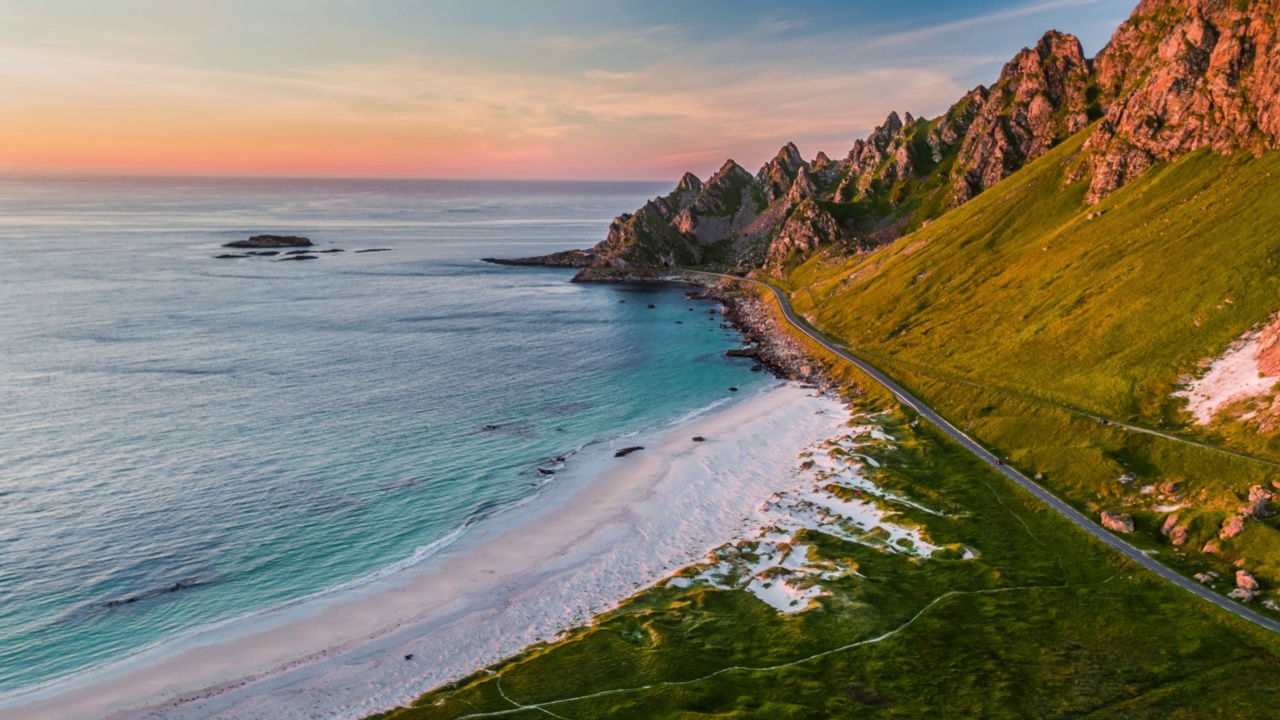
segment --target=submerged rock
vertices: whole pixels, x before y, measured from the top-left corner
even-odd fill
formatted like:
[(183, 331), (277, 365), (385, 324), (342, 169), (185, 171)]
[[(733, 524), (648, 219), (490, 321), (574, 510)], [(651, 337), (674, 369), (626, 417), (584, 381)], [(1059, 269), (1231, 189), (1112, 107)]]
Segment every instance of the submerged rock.
[(633, 446), (635, 447), (630, 447), (620, 450), (615, 453), (615, 457), (624, 457), (635, 452), (646, 449), (642, 446)]

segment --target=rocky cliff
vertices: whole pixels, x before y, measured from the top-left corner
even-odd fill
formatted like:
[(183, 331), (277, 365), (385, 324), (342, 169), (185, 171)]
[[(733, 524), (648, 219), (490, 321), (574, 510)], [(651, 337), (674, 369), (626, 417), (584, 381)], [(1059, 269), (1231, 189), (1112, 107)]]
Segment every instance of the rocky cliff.
[(1221, 153), (1274, 149), (1280, 134), (1280, 56), (1277, 52), (1277, 31), (1280, 3), (1275, 0), (1144, 0), (1096, 59), (1096, 83), (1107, 106), (1105, 117), (1086, 144), (1087, 158), (1074, 179), (1088, 179), (1090, 203), (1100, 200), (1159, 161), (1173, 160), (1205, 146)]
[(888, 241), (974, 198), (1077, 133), (1091, 134), (1067, 182), (1088, 182), (1087, 202), (1096, 203), (1157, 162), (1173, 160), (1206, 146), (1223, 153), (1273, 149), (1280, 138), (1280, 55), (1276, 54), (1280, 0), (1144, 0), (1093, 62), (1086, 58), (1078, 38), (1052, 30), (1005, 65), (995, 84), (970, 91), (939, 118), (921, 119), (893, 112), (867, 138), (856, 140), (844, 160), (836, 162), (821, 153), (808, 163), (790, 142), (754, 174), (730, 160), (705, 183), (687, 173), (673, 192), (613, 221), (607, 238), (587, 253), (603, 267), (655, 267), (710, 264), (775, 270), (823, 245), (854, 253)]

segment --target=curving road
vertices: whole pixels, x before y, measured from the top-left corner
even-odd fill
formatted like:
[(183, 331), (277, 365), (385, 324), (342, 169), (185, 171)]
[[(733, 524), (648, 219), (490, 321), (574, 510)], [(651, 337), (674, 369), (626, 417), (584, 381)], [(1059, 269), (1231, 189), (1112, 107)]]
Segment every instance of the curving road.
[(1264, 616), (1172, 570), (1108, 531), (1013, 468), (1000, 462), (995, 456), (873, 366), (819, 335), (796, 316), (782, 291), (767, 283), (731, 275), (698, 271), (687, 271), (695, 274), (715, 276), (754, 284), (772, 291), (788, 321), (798, 330), (833, 353), (856, 366), (895, 395), (899, 401), (913, 409), (967, 449), (1070, 521), (1136, 563), (1201, 598), (1239, 617), (1269, 630), (1280, 633), (1280, 623)]

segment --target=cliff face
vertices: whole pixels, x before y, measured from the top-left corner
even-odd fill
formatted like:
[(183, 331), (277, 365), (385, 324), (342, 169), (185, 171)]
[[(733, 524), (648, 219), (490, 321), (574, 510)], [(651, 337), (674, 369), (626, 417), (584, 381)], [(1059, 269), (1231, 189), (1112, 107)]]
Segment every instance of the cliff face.
[(1083, 129), (1089, 123), (1090, 103), (1088, 99), (1091, 67), (1077, 38), (1054, 31), (1046, 34), (1034, 48), (1025, 49), (1005, 66), (998, 82), (992, 87), (966, 132), (955, 169), (951, 201), (952, 207), (968, 201), (1049, 150), (1058, 142)]
[(821, 153), (811, 162), (804, 161), (796, 145), (788, 143), (754, 175), (730, 160), (704, 184), (687, 174), (674, 192), (614, 221), (607, 239), (594, 249), (599, 263), (614, 266), (716, 263), (776, 270), (796, 256), (830, 244), (852, 253), (894, 239), (901, 233), (974, 198), (1080, 131), (1091, 133), (1068, 180), (1089, 182), (1088, 203), (1099, 201), (1159, 161), (1173, 160), (1205, 146), (1222, 153), (1274, 149), (1280, 141), (1280, 57), (1277, 53), (1280, 0), (1144, 0), (1094, 62), (1086, 58), (1078, 38), (1052, 30), (1005, 65), (996, 84), (971, 90), (942, 116), (928, 121), (893, 112), (867, 138), (857, 140), (845, 158), (837, 163)]
[(1087, 162), (1077, 176), (1088, 178), (1090, 203), (1103, 198), (1160, 160), (1172, 160), (1205, 146), (1221, 153), (1274, 149), (1280, 136), (1280, 57), (1277, 53), (1277, 28), (1280, 4), (1274, 0), (1144, 0), (1097, 58), (1096, 82), (1108, 105), (1105, 118), (1086, 145)]

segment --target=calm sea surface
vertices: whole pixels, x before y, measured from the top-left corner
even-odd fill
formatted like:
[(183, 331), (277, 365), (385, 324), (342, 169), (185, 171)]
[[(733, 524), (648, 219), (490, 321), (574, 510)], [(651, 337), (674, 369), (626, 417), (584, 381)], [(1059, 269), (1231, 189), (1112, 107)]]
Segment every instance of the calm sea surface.
[[(603, 237), (611, 217), (669, 189), (666, 184), (0, 178), (0, 693), (110, 661), (180, 633), (375, 576), (424, 558), (467, 525), (535, 495), (554, 456), (676, 418), (762, 381), (744, 362), (722, 357), (738, 340), (679, 290), (570, 285), (571, 271), (488, 266), (477, 257), (521, 256), (592, 244)], [(345, 249), (310, 261), (218, 260), (220, 244), (263, 232), (306, 235), (322, 249)]]

